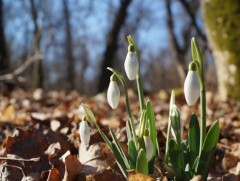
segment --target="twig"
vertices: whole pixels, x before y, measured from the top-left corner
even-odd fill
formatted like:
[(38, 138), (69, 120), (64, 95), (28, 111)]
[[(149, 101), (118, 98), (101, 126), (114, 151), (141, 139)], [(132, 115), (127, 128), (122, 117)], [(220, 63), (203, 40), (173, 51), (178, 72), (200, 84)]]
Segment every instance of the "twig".
[(196, 21), (195, 16), (196, 16), (195, 12), (192, 11), (189, 3), (185, 0), (180, 0), (180, 2), (183, 6), (185, 10), (188, 14), (191, 20), (191, 21), (197, 32), (205, 44), (206, 44), (207, 41), (206, 36), (201, 30)]
[(0, 156), (0, 160), (9, 160), (18, 161), (31, 162), (31, 161), (36, 162), (40, 161), (40, 157), (33, 158), (29, 159), (17, 158), (1, 157)]
[(18, 76), (22, 73), (34, 62), (41, 59), (42, 55), (37, 53), (38, 54), (35, 54), (27, 59), (22, 65), (13, 71), (13, 72), (2, 75), (0, 75), (0, 81), (8, 81), (13, 79)]

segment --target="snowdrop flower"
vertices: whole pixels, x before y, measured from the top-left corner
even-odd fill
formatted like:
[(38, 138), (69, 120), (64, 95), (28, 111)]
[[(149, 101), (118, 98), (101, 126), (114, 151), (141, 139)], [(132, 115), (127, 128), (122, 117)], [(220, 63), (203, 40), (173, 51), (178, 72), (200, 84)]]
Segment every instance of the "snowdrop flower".
[(107, 93), (107, 99), (109, 104), (112, 108), (113, 109), (117, 108), (118, 104), (119, 104), (120, 96), (120, 92), (119, 88), (115, 79), (115, 77), (113, 74), (110, 79), (110, 82)]
[(196, 70), (189, 70), (187, 76), (185, 80), (184, 87), (184, 92), (186, 101), (189, 106), (190, 106), (194, 105), (197, 101), (200, 95), (200, 85), (198, 76)]
[(125, 69), (125, 71), (129, 80), (135, 80), (139, 69), (139, 63), (136, 56), (136, 52), (134, 51), (134, 47), (133, 45), (129, 45), (128, 50), (128, 51), (125, 61), (124, 65)]
[(146, 129), (144, 133), (144, 141), (146, 149), (146, 156), (148, 161), (150, 161), (152, 159), (153, 155), (153, 144), (151, 138), (150, 138), (148, 129)]
[(79, 132), (81, 141), (84, 145), (88, 146), (90, 141), (90, 129), (87, 122), (86, 117), (86, 115), (84, 115), (81, 122), (80, 121)]

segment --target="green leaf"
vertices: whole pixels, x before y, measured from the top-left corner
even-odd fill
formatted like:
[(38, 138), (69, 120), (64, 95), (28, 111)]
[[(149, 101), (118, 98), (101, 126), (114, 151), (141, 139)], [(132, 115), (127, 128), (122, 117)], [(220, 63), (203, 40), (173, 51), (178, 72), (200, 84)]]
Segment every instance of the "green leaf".
[(106, 143), (109, 147), (111, 149), (112, 149), (111, 147), (111, 143), (107, 136), (103, 133), (101, 129), (97, 123), (96, 119), (94, 115), (90, 109), (83, 103), (82, 102), (82, 106), (86, 114), (91, 122), (95, 125), (99, 132), (102, 137)]
[(154, 113), (151, 102), (148, 99), (146, 106), (146, 114), (148, 121), (149, 127), (149, 131), (151, 139), (153, 143), (153, 149), (154, 151), (153, 156), (156, 156), (157, 149), (158, 147), (158, 151), (159, 150), (158, 146), (159, 147), (157, 139), (157, 132), (155, 122), (155, 118)]
[(145, 175), (148, 175), (148, 163), (144, 149), (140, 149), (140, 150), (137, 157), (136, 167), (136, 171), (141, 173)]
[(129, 166), (128, 168), (127, 166), (124, 161), (124, 160), (121, 155), (121, 154), (118, 149), (115, 143), (111, 143), (112, 150), (116, 160), (117, 160), (118, 165), (121, 171), (125, 178), (126, 177), (127, 179), (127, 170), (129, 170)]
[(183, 158), (183, 164), (185, 168), (184, 169), (186, 168), (187, 163), (189, 163), (189, 155), (188, 148), (188, 144), (186, 140), (183, 140), (181, 143), (182, 152)]
[(173, 179), (178, 180), (182, 180), (182, 178), (180, 174), (175, 170), (173, 166), (166, 164), (164, 164), (164, 168), (166, 169), (168, 174), (171, 178), (171, 180), (175, 180)]
[(190, 121), (190, 123), (188, 135), (189, 152), (190, 162), (190, 167), (192, 167), (195, 161), (199, 154), (200, 137), (200, 129), (198, 119), (196, 115), (194, 114), (192, 114)]
[(129, 164), (127, 158), (120, 145), (117, 139), (115, 133), (111, 130), (113, 129), (110, 129), (110, 133), (113, 140), (113, 144), (114, 142), (118, 150), (124, 161), (126, 166), (129, 167)]
[(172, 129), (171, 123), (172, 125), (170, 117), (172, 105), (175, 104), (175, 91), (172, 91), (171, 94), (170, 102), (169, 111), (168, 127), (167, 132), (166, 145), (165, 158), (165, 162), (168, 163), (170, 159), (169, 156), (169, 146), (171, 134), (171, 127)]
[(174, 104), (175, 104), (175, 92), (176, 91), (172, 90), (170, 100), (170, 106)]
[(179, 145), (177, 145), (176, 141), (172, 139), (171, 139), (169, 143), (169, 153), (170, 161), (173, 167), (177, 169), (175, 170), (179, 173), (181, 169), (183, 169), (185, 168), (182, 168), (181, 159), (180, 160), (181, 155), (180, 155), (181, 153), (179, 147)]
[(136, 168), (137, 152), (134, 141), (131, 139), (128, 141), (128, 151), (129, 161), (130, 169), (134, 169)]
[(82, 102), (82, 106), (85, 112), (90, 120), (90, 122), (91, 120), (94, 125), (98, 123), (97, 122), (94, 115), (90, 109), (83, 103)]
[(143, 138), (145, 127), (146, 129), (146, 122), (147, 124), (146, 115), (146, 110), (144, 109), (141, 113), (141, 114), (140, 120), (139, 131), (138, 135), (139, 139)]
[(204, 151), (208, 151), (212, 150), (212, 148), (216, 147), (216, 146), (218, 142), (220, 130), (219, 123), (218, 119), (217, 121), (214, 122), (210, 128), (207, 134), (203, 145), (203, 149)]
[(132, 139), (133, 139), (133, 137), (129, 123), (129, 119), (126, 123), (126, 130), (128, 141)]
[(201, 65), (202, 61), (202, 56), (198, 45), (194, 37), (193, 37), (191, 41), (191, 49), (192, 53), (193, 61), (198, 61)]
[(204, 141), (203, 148), (201, 152), (197, 169), (197, 174), (201, 174), (206, 179), (208, 175), (210, 167), (211, 166), (215, 151), (218, 142), (220, 130), (219, 126), (219, 122), (218, 120), (214, 122), (208, 132)]

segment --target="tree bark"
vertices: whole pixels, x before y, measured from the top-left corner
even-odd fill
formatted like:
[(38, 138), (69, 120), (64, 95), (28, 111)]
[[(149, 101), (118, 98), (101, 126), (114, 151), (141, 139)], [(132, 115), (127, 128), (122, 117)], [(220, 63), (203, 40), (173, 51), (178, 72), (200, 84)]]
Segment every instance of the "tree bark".
[(9, 68), (9, 59), (6, 47), (6, 44), (4, 32), (4, 19), (3, 14), (4, 16), (3, 9), (3, 0), (0, 0), (0, 74), (3, 74), (7, 72)]
[(67, 67), (67, 86), (67, 90), (71, 90), (75, 88), (74, 82), (75, 78), (74, 77), (75, 73), (74, 68), (75, 66), (74, 59), (72, 51), (72, 36), (71, 31), (70, 18), (70, 14), (68, 6), (68, 2), (65, 0), (63, 0), (63, 11), (65, 19), (65, 23), (66, 39), (66, 49)]
[(111, 72), (105, 69), (108, 67), (113, 67), (114, 63), (114, 57), (117, 50), (117, 41), (119, 33), (127, 17), (127, 9), (131, 3), (133, 1), (131, 0), (121, 0), (120, 8), (119, 9), (115, 17), (115, 19), (112, 25), (112, 27), (109, 33), (108, 33), (105, 51), (103, 61), (102, 59), (102, 63), (98, 87), (98, 92), (101, 92), (105, 90), (108, 86), (111, 73)]
[[(34, 52), (40, 53), (41, 51), (40, 45), (41, 39), (41, 30), (37, 22), (38, 17), (37, 14), (37, 10), (36, 6), (34, 2), (34, 0), (30, 0), (31, 10), (31, 14), (34, 25)], [(33, 75), (32, 84), (33, 88), (42, 88), (43, 86), (43, 76), (42, 63), (42, 59), (40, 59), (36, 61), (33, 66), (33, 70), (32, 75)]]
[(213, 52), (213, 55), (215, 60), (218, 82), (218, 91), (222, 99), (225, 100), (229, 97), (235, 98), (240, 100), (240, 78), (239, 74), (240, 70), (240, 43), (240, 22), (239, 24), (240, 16), (240, 5), (239, 1), (235, 0), (221, 1), (223, 0), (202, 0), (201, 4), (203, 17), (206, 29), (207, 37)]

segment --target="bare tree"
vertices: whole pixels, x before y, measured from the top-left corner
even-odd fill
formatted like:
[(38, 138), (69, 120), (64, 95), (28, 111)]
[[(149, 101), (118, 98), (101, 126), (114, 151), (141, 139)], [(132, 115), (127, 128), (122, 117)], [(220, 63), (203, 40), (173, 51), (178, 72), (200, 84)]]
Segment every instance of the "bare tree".
[(166, 10), (167, 14), (166, 19), (167, 23), (167, 27), (170, 40), (170, 43), (173, 54), (176, 64), (178, 73), (180, 77), (180, 80), (182, 85), (184, 84), (185, 76), (186, 72), (184, 68), (185, 64), (185, 55), (188, 49), (188, 43), (187, 45), (189, 38), (190, 31), (189, 33), (189, 28), (185, 29), (184, 34), (183, 32), (184, 38), (184, 45), (180, 46), (179, 42), (177, 40), (177, 36), (174, 32), (174, 28), (173, 17), (171, 6), (171, 0), (165, 0)]
[(7, 53), (5, 37), (4, 32), (4, 25), (3, 18), (4, 20), (3, 15), (4, 15), (3, 10), (3, 0), (0, 0), (0, 74), (4, 73), (5, 72), (9, 69), (9, 64), (8, 53)]
[(111, 75), (111, 72), (106, 70), (107, 67), (112, 67), (114, 64), (114, 58), (117, 48), (117, 41), (119, 34), (120, 31), (127, 17), (127, 10), (132, 1), (133, 0), (121, 0), (121, 3), (118, 11), (116, 14), (115, 19), (112, 25), (111, 29), (108, 34), (107, 39), (105, 51), (103, 61), (102, 59), (102, 63), (98, 87), (98, 92), (102, 92), (103, 91), (107, 88), (109, 83), (109, 79)]
[[(41, 30), (39, 26), (37, 20), (38, 22), (38, 17), (36, 4), (35, 4), (34, 0), (30, 0), (31, 10), (31, 15), (34, 25), (34, 52), (36, 52), (40, 53), (41, 51), (40, 43), (41, 41)], [(43, 76), (42, 63), (42, 59), (40, 59), (36, 61), (35, 60), (32, 75), (33, 75), (32, 84), (33, 88), (36, 88), (43, 87)]]
[(68, 1), (64, 0), (62, 0), (63, 4), (63, 12), (65, 20), (65, 24), (66, 40), (66, 49), (67, 67), (67, 86), (67, 90), (70, 90), (75, 88), (74, 82), (75, 78), (75, 73), (74, 68), (75, 66), (74, 59), (72, 51), (73, 47), (72, 46), (72, 36), (71, 31), (70, 18), (70, 14), (68, 5)]

